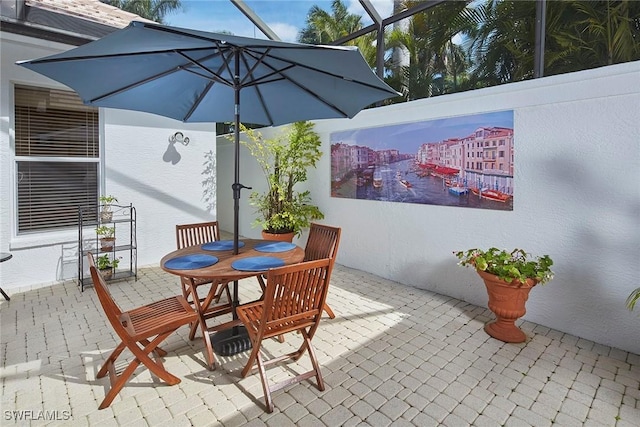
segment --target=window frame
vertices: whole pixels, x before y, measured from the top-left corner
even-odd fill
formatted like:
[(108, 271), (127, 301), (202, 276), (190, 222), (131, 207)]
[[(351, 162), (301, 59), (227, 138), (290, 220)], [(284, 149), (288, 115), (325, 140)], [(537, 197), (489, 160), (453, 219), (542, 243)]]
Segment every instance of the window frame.
[(104, 155), (102, 109), (95, 107), (88, 107), (95, 110), (95, 150), (98, 154), (94, 157), (82, 156), (44, 156), (40, 155), (26, 156), (17, 154), (18, 148), (17, 135), (18, 119), (17, 115), (16, 92), (17, 88), (23, 88), (29, 90), (63, 91), (78, 96), (73, 90), (63, 86), (56, 86), (30, 82), (20, 82), (12, 81), (10, 87), (11, 113), (11, 145), (10, 149), (11, 179), (10, 189), (12, 205), (11, 209), (12, 229), (11, 247), (16, 249), (72, 241), (77, 240), (77, 224), (71, 225), (61, 225), (53, 227), (27, 230), (20, 230), (19, 181), (19, 163), (28, 163), (40, 164), (47, 163), (95, 163), (95, 200), (96, 206), (104, 184), (103, 180), (104, 166), (103, 159)]

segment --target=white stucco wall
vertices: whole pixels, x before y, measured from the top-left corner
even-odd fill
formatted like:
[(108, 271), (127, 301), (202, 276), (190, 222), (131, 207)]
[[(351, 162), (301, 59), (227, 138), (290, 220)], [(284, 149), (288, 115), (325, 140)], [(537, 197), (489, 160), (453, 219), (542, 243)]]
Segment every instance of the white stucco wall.
[[(316, 123), (326, 152), (308, 183), (315, 201), (326, 214), (325, 223), (342, 226), (343, 236), (337, 262), (412, 286), (424, 288), (484, 306), (487, 299), (481, 280), (470, 270), (458, 268), (451, 251), (473, 247), (521, 247), (536, 254), (549, 253), (555, 261), (556, 278), (549, 284), (532, 290), (524, 319), (639, 354), (638, 313), (625, 310), (624, 299), (637, 286), (636, 273), (640, 252), (640, 62), (636, 62), (363, 111), (353, 120), (326, 120)], [(330, 193), (330, 132), (509, 109), (514, 109), (516, 154), (515, 199), (513, 212), (331, 198)], [(233, 203), (230, 187), (233, 180), (233, 144), (220, 137), (215, 146), (213, 125), (189, 125), (143, 113), (101, 109), (103, 152), (105, 156), (104, 192), (136, 206), (138, 214), (138, 265), (156, 265), (162, 256), (175, 247), (174, 224), (218, 218), (224, 230), (233, 230)], [(25, 37), (2, 33), (0, 83), (0, 251), (11, 250), (15, 258), (0, 265), (0, 280), (4, 289), (10, 291), (49, 284), (76, 275), (76, 230), (19, 237), (14, 234), (12, 119), (12, 83), (60, 87), (54, 82), (15, 65), (14, 61), (39, 57), (71, 48), (62, 44), (37, 42)], [(217, 152), (216, 166), (218, 206), (209, 213), (202, 198), (205, 152)], [(251, 157), (242, 150), (242, 183), (260, 190), (266, 187), (261, 172)], [(249, 226), (255, 215), (248, 203), (246, 189), (240, 202), (240, 233), (254, 238), (260, 231)], [(180, 162), (167, 161), (168, 137), (179, 130), (191, 139), (188, 147), (176, 144)]]
[[(630, 291), (638, 286), (637, 271), (640, 253), (640, 62), (619, 65), (363, 111), (352, 120), (326, 120), (317, 122), (316, 129), (321, 135), (325, 154), (308, 182), (314, 200), (326, 215), (324, 223), (341, 226), (343, 233), (337, 262), (412, 286), (452, 296), (485, 307), (488, 299), (481, 279), (471, 270), (458, 267), (452, 251), (476, 247), (519, 247), (535, 254), (549, 254), (555, 261), (555, 280), (532, 290), (527, 306), (526, 320), (640, 354), (638, 310), (630, 313), (623, 304)], [(514, 110), (515, 154), (515, 195), (513, 212), (332, 198), (330, 194), (330, 132), (510, 109)], [(251, 157), (243, 150), (241, 174), (243, 184), (259, 189), (265, 189), (264, 180)], [(258, 236), (260, 231), (249, 226), (254, 217), (253, 209), (247, 205), (247, 193), (243, 193), (240, 211), (240, 233), (249, 236)], [(219, 192), (219, 219), (231, 224), (232, 216), (230, 194)], [(231, 164), (233, 151), (228, 141), (218, 138), (218, 164)], [(218, 169), (219, 188), (229, 188), (233, 179), (232, 171)]]
[[(151, 114), (122, 110), (108, 109), (104, 111), (105, 133), (105, 194), (114, 194), (122, 204), (134, 204), (137, 214), (138, 265), (157, 265), (162, 256), (176, 247), (175, 225), (214, 220), (216, 216), (215, 205), (209, 211), (203, 197), (205, 174), (205, 152), (212, 151), (215, 158), (216, 147), (215, 124), (186, 124)], [(190, 139), (188, 145), (170, 144), (169, 139), (177, 130)]]
[[(162, 256), (175, 248), (175, 224), (216, 219), (216, 206), (208, 206), (203, 197), (205, 152), (216, 151), (214, 124), (187, 124), (149, 114), (122, 110), (100, 109), (101, 150), (104, 159), (101, 182), (102, 194), (114, 194), (122, 204), (133, 204), (137, 209), (138, 266), (157, 265)], [(15, 61), (40, 57), (73, 48), (59, 43), (48, 43), (17, 35), (2, 33), (0, 51), (2, 55), (0, 82), (0, 251), (13, 253), (13, 259), (0, 265), (0, 284), (10, 294), (19, 290), (42, 286), (77, 276), (77, 229), (48, 233), (39, 233), (18, 236), (15, 232), (15, 219), (13, 164), (13, 83), (48, 87), (65, 88), (57, 83), (16, 65)], [(170, 150), (169, 137), (179, 130), (191, 140), (188, 146), (174, 144), (175, 151)]]

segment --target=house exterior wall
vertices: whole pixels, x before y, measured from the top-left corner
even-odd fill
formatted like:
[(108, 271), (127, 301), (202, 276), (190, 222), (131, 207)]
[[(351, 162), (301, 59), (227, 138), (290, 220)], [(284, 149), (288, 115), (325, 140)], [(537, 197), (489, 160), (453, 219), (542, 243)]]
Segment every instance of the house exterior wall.
[[(162, 256), (175, 248), (175, 224), (216, 219), (216, 207), (202, 199), (206, 152), (212, 152), (215, 159), (215, 124), (187, 124), (149, 114), (122, 110), (100, 109), (100, 132), (102, 158), (101, 177), (102, 194), (114, 194), (122, 204), (132, 203), (137, 209), (138, 266), (157, 265)], [(0, 284), (10, 294), (19, 290), (42, 286), (77, 276), (77, 229), (17, 236), (15, 232), (15, 211), (13, 143), (13, 84), (37, 85), (42, 87), (63, 88), (60, 84), (31, 71), (15, 65), (15, 61), (42, 57), (74, 47), (1, 32), (0, 49), (2, 56), (0, 82), (0, 251), (13, 253), (13, 259), (0, 265)], [(179, 130), (191, 140), (188, 146), (169, 144), (169, 137)], [(215, 173), (212, 180), (215, 186)]]
[[(451, 296), (482, 306), (487, 304), (486, 290), (475, 272), (457, 266), (453, 251), (477, 247), (523, 248), (534, 254), (549, 254), (555, 262), (555, 277), (549, 284), (532, 289), (524, 319), (597, 342), (640, 354), (638, 310), (631, 312), (625, 308), (625, 299), (638, 284), (637, 273), (640, 248), (640, 61), (422, 100), (363, 111), (351, 120), (325, 120), (317, 122), (316, 127), (322, 138), (324, 155), (307, 183), (314, 201), (325, 214), (324, 223), (343, 227), (337, 263), (412, 286)], [(503, 211), (337, 198), (330, 197), (330, 132), (442, 118), (510, 109), (514, 109), (515, 194), (513, 211)], [(252, 158), (243, 150), (241, 174), (241, 183), (264, 191), (265, 181)], [(239, 233), (256, 238), (260, 230), (249, 226), (255, 215), (243, 192), (240, 210)], [(219, 138), (219, 164), (231, 162), (229, 143)], [(218, 214), (226, 222), (232, 219), (231, 205), (220, 202)], [(230, 187), (233, 174), (219, 173), (219, 188)], [(304, 245), (305, 235), (298, 242)]]

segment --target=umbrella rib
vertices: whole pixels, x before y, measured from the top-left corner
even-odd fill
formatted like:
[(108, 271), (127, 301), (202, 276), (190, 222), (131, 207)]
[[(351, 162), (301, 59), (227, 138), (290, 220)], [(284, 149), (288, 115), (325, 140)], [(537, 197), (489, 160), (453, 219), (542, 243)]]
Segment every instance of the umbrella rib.
[(205, 97), (210, 90), (214, 83), (214, 82), (210, 81), (209, 82), (205, 88), (194, 103), (193, 104), (185, 116), (182, 120), (183, 122), (187, 122), (192, 115), (198, 107)]
[[(272, 70), (274, 75), (280, 73), (283, 79), (285, 79), (298, 87), (313, 97), (314, 97), (322, 102), (327, 106), (344, 117), (350, 117), (346, 112), (339, 108), (333, 103), (320, 96), (309, 89), (283, 73), (268, 63), (263, 61), (262, 64)], [(284, 71), (294, 66), (294, 62), (281, 59), (278, 59), (291, 64)], [(253, 84), (248, 84), (247, 86), (259, 85), (259, 82)], [(268, 114), (268, 111), (264, 105), (266, 113)], [(316, 71), (315, 69), (309, 67), (307, 68)]]
[[(256, 91), (259, 102), (262, 108), (266, 115), (269, 122), (268, 124), (272, 125), (274, 121), (271, 113), (270, 112), (268, 107), (265, 102), (262, 92), (260, 91), (260, 87), (256, 84)], [(256, 62), (253, 67), (249, 67), (249, 64), (245, 55), (240, 56), (245, 64), (245, 65), (248, 70), (246, 77), (251, 76), (256, 68), (262, 61), (268, 52), (267, 50)], [(241, 87), (248, 87), (251, 85), (243, 86), (241, 83)]]
[[(323, 70), (309, 66), (299, 62), (277, 56), (272, 54), (270, 58), (290, 64), (288, 68), (297, 67), (303, 68), (312, 71), (325, 75), (336, 78), (341, 79), (363, 86), (381, 91), (386, 93), (390, 92), (375, 85), (364, 82), (357, 80), (351, 79), (339, 74)], [(268, 62), (262, 62), (267, 66), (276, 72), (278, 72), (276, 68), (268, 64)], [(252, 55), (255, 59), (256, 54), (249, 50), (248, 49), (247, 53)]]
[(189, 61), (203, 70), (207, 71), (210, 75), (200, 73), (195, 70), (188, 69), (186, 65), (179, 67), (183, 70), (199, 76), (209, 80), (213, 80), (221, 83), (231, 87), (233, 86), (233, 82), (230, 81), (222, 76), (220, 72), (226, 64), (227, 60), (223, 55), (219, 55), (223, 57), (225, 64), (221, 65), (218, 71), (216, 72), (205, 66), (201, 63), (203, 60), (207, 60), (213, 57), (218, 56), (218, 54), (214, 54), (198, 60), (194, 59), (190, 57), (185, 53), (181, 51), (177, 51), (177, 53)]
[(135, 82), (123, 87), (105, 94), (99, 96), (90, 100), (91, 103), (102, 100), (126, 91), (132, 88), (142, 85), (146, 83), (160, 78), (178, 71), (179, 67), (178, 69), (171, 69)]

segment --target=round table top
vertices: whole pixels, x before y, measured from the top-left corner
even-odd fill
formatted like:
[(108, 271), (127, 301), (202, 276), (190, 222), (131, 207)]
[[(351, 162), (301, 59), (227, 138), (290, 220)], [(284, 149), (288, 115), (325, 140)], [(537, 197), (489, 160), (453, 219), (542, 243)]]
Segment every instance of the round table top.
[(6, 253), (2, 252), (0, 254), (0, 262), (3, 262), (8, 260), (12, 258), (14, 256), (10, 253)]
[[(228, 282), (256, 276), (265, 271), (242, 271), (236, 270), (230, 265), (235, 261), (239, 259), (251, 257), (264, 256), (276, 257), (282, 259), (286, 265), (298, 263), (304, 259), (304, 249), (298, 246), (288, 251), (267, 253), (256, 250), (255, 246), (261, 243), (273, 243), (272, 241), (256, 239), (242, 239), (239, 241), (244, 242), (244, 246), (239, 248), (237, 256), (233, 254), (233, 249), (213, 251), (201, 249), (201, 245), (196, 245), (173, 251), (163, 257), (160, 263), (162, 269), (172, 274), (180, 276), (205, 279), (214, 279), (223, 282)], [(216, 264), (206, 267), (186, 270), (170, 269), (165, 267), (166, 262), (174, 258), (193, 254), (203, 254), (215, 256), (218, 260)]]

